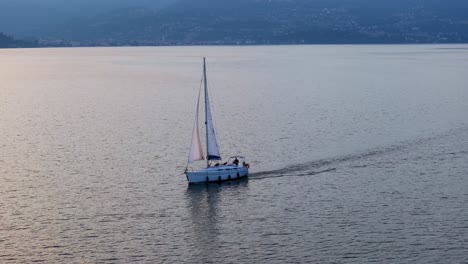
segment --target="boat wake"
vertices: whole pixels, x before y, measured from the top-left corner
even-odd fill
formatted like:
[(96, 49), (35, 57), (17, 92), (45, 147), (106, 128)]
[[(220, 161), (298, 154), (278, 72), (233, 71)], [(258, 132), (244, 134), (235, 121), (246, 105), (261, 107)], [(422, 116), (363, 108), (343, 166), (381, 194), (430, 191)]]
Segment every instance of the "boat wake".
[(314, 175), (318, 174), (333, 171), (337, 169), (335, 168), (331, 168), (323, 170), (312, 170), (305, 172), (298, 172), (298, 170), (294, 171), (287, 170), (287, 168), (283, 168), (285, 169), (281, 169), (272, 171), (268, 171), (253, 173), (249, 175), (250, 180), (264, 179), (266, 178), (287, 177), (301, 177)]
[(436, 141), (445, 141), (462, 132), (464, 133), (468, 130), (465, 128), (460, 131), (456, 129), (448, 131), (446, 134), (442, 134), (405, 141), (389, 146), (383, 146), (363, 151), (350, 154), (322, 159), (305, 163), (287, 166), (281, 169), (251, 173), (249, 176), (251, 180), (280, 177), (299, 177), (310, 176), (345, 169), (361, 168), (370, 166), (379, 167), (384, 167), (403, 160), (410, 159), (411, 153), (419, 149), (432, 144), (437, 144)]
[(252, 179), (259, 179), (281, 177), (297, 177), (310, 176), (334, 171), (348, 167), (363, 167), (367, 166), (365, 161), (370, 158), (387, 154), (393, 152), (400, 151), (408, 146), (408, 144), (401, 144), (403, 145), (398, 145), (374, 149), (358, 153), (323, 159), (318, 160), (306, 163), (292, 165), (281, 169), (252, 173), (248, 176)]

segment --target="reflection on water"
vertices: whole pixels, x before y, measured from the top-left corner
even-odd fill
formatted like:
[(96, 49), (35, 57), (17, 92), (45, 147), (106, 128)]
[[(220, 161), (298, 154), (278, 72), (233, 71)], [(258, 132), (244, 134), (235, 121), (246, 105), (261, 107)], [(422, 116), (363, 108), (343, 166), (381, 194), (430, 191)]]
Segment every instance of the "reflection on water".
[(195, 243), (196, 250), (200, 256), (211, 256), (210, 252), (219, 244), (218, 236), (219, 236), (218, 216), (221, 187), (210, 184), (209, 185), (195, 186), (190, 185), (186, 192), (187, 201), (191, 216), (193, 236)]
[(248, 186), (248, 178), (239, 179), (241, 180), (219, 183), (199, 184), (189, 185), (185, 193), (187, 203), (191, 216), (191, 225), (189, 228), (193, 234), (194, 246), (195, 250), (194, 254), (201, 263), (217, 263), (214, 253), (222, 243), (219, 237), (222, 233), (220, 230), (224, 227), (219, 223), (223, 221), (220, 215), (223, 206), (225, 206), (225, 202), (230, 196), (234, 194), (233, 200), (237, 195), (244, 196)]

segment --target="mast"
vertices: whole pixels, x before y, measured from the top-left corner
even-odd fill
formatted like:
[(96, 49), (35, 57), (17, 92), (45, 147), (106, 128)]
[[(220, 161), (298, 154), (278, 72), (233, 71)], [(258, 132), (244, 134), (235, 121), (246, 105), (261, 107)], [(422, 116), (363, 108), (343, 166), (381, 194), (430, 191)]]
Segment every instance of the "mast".
[(203, 70), (204, 88), (205, 108), (205, 127), (206, 135), (207, 159), (207, 167), (209, 167), (209, 161), (210, 163), (209, 154), (209, 147), (208, 128), (208, 93), (207, 86), (206, 67), (206, 61), (204, 56), (203, 61)]

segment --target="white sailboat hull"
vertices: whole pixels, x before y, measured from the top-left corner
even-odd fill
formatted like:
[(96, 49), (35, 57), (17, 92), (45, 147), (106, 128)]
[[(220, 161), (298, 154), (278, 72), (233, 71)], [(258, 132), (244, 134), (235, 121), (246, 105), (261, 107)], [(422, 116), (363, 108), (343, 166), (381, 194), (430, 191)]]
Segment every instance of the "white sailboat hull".
[(222, 165), (220, 166), (212, 167), (190, 172), (191, 171), (186, 171), (186, 176), (189, 184), (204, 183), (214, 182), (218, 182), (241, 179), (248, 176), (248, 170), (246, 167), (230, 165)]

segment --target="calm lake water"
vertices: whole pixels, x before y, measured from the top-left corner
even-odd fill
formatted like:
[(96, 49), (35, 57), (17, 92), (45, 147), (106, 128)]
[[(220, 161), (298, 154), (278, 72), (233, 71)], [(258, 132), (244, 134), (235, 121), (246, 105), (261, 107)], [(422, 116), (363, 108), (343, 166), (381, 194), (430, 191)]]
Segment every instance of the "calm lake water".
[[(468, 251), (468, 45), (359, 45), (351, 46), (167, 47), (127, 48), (85, 48), (0, 50), (0, 263), (353, 263), (467, 263)], [(203, 56), (207, 57), (211, 96), (221, 154), (227, 156), (238, 153), (246, 155), (251, 165), (250, 180), (220, 185), (188, 186), (184, 175), (198, 90), (200, 84)]]

